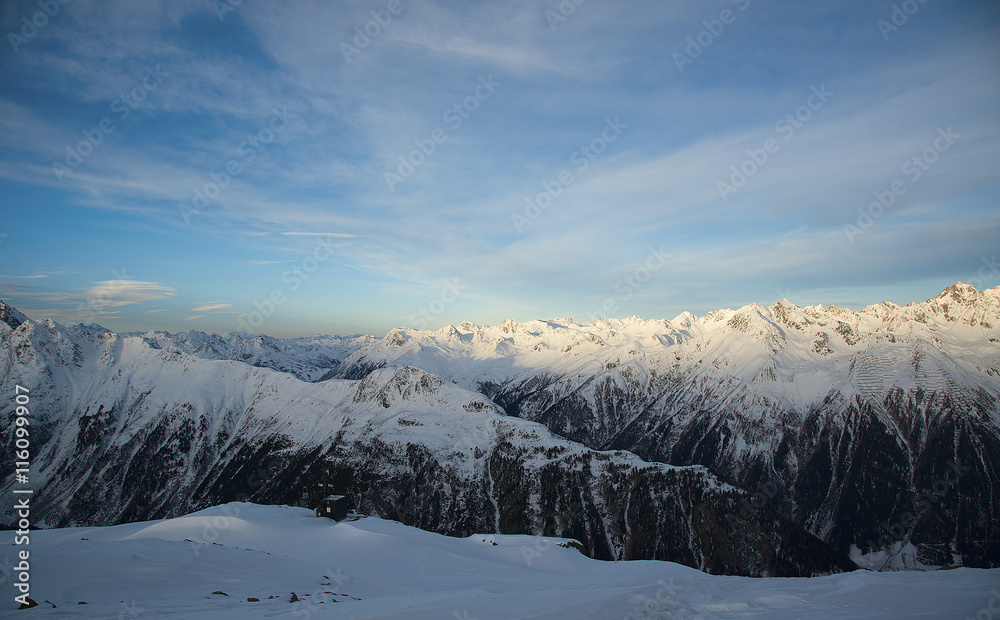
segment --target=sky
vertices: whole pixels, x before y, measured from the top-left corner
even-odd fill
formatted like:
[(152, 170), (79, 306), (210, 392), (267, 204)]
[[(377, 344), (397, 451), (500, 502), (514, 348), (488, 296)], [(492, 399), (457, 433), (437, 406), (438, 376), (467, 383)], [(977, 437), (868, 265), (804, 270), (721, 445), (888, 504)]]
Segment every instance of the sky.
[(31, 316), (69, 324), (97, 322), (115, 331), (247, 331), (287, 337), (315, 334), (383, 334), (393, 327), (438, 328), (451, 324), (561, 318), (663, 318), (778, 301), (845, 306), (923, 301), (958, 280), (982, 289), (1000, 285), (1000, 3), (970, 0), (783, 2), (762, 0), (467, 2), (440, 0), (297, 1), (229, 0), (35, 0), (0, 2), (0, 298)]

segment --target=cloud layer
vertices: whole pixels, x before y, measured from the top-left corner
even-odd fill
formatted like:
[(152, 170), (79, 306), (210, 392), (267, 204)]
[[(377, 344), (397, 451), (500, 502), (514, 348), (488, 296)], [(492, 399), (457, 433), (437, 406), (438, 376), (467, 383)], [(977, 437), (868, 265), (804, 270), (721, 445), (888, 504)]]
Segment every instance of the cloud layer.
[[(253, 318), (268, 333), (381, 332), (441, 305), (427, 324), (566, 316), (670, 316), (792, 296), (801, 303), (855, 304), (924, 299), (957, 279), (970, 279), (999, 248), (1000, 83), (995, 70), (1000, 44), (1000, 10), (994, 2), (908, 3), (850, 1), (811, 7), (763, 0), (719, 0), (693, 5), (505, 2), (465, 3), (444, 1), (259, 3), (73, 1), (28, 37), (22, 21), (38, 12), (37, 2), (7, 2), (0, 11), (3, 32), (15, 35), (0, 55), (0, 175), (11, 213), (0, 229), (0, 292), (28, 311), (68, 318), (77, 303), (110, 291), (108, 274), (124, 266), (134, 278), (91, 313), (130, 329), (195, 327), (226, 332)], [(670, 259), (626, 298), (615, 288), (660, 246)], [(461, 282), (461, 293), (444, 305), (435, 303), (448, 282)]]

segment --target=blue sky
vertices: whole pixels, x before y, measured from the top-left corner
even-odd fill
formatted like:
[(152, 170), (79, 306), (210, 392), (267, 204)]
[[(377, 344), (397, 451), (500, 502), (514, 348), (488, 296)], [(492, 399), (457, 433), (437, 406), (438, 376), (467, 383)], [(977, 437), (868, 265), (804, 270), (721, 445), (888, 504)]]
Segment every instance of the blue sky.
[(985, 289), (1000, 284), (1000, 6), (995, 2), (927, 0), (816, 3), (716, 0), (701, 2), (475, 2), (396, 0), (270, 3), (259, 0), (131, 1), (3, 2), (0, 63), (0, 296), (31, 316), (71, 323), (96, 321), (114, 330), (250, 330), (277, 335), (384, 333), (393, 326), (440, 327), (450, 323), (571, 317), (584, 322), (600, 316), (661, 318), (779, 300), (847, 306), (924, 300), (959, 279)]

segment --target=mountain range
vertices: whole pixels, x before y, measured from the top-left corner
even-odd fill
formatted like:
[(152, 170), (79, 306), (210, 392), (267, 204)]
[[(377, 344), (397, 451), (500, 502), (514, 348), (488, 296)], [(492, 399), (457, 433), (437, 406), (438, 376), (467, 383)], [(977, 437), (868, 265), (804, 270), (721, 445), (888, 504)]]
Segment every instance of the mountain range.
[[(788, 302), (658, 320), (538, 321), (481, 326), (468, 322), (434, 331), (396, 328), (380, 339), (368, 336), (283, 339), (237, 333), (226, 336), (159, 332), (116, 334), (95, 325), (62, 326), (49, 320), (34, 321), (0, 302), (0, 353), (4, 394), (25, 386), (31, 393), (36, 524), (43, 526), (103, 525), (174, 516), (232, 500), (309, 505), (328, 487), (349, 495), (356, 510), (457, 537), (483, 532), (570, 537), (595, 559), (670, 559), (708, 572), (747, 575), (809, 575), (855, 568), (923, 568), (947, 565), (1000, 566), (1000, 288), (982, 291), (957, 282), (932, 300), (901, 306), (885, 303), (854, 311), (833, 306), (798, 307)], [(15, 415), (12, 398), (0, 408), (5, 423)], [(12, 474), (3, 481), (5, 493), (15, 484)], [(5, 454), (3, 466), (12, 473), (13, 458)], [(14, 522), (9, 509), (0, 520)]]
[(399, 329), (353, 353), (330, 376), (357, 378), (383, 366), (416, 365), (486, 394), (509, 414), (540, 422), (558, 434), (596, 449), (626, 449), (647, 460), (681, 465), (702, 464), (727, 481), (756, 492), (779, 511), (863, 565), (872, 567), (940, 565), (999, 566), (1000, 558), (1000, 288), (982, 291), (958, 282), (931, 300), (901, 306), (887, 302), (854, 311), (834, 306), (797, 307), (784, 299), (767, 308), (752, 304), (736, 310), (719, 310), (698, 318), (686, 312), (672, 320), (603, 320), (582, 324), (569, 320), (500, 323), (494, 327), (465, 324), (431, 333)]

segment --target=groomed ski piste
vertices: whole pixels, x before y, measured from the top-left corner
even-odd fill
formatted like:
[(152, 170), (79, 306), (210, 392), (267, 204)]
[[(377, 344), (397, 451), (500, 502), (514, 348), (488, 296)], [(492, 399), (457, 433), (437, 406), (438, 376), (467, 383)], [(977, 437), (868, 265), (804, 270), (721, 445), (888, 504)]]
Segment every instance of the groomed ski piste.
[[(30, 596), (39, 606), (19, 611), (12, 595), (0, 610), (0, 618), (97, 618), (104, 619), (171, 618), (224, 620), (256, 618), (503, 619), (652, 619), (656, 618), (897, 619), (993, 618), (1000, 616), (1000, 569), (876, 572), (864, 571), (808, 578), (752, 578), (710, 575), (669, 561), (598, 561), (585, 557), (568, 540), (520, 535), (482, 534), (458, 539), (363, 515), (340, 522), (315, 517), (307, 508), (230, 503), (176, 518), (120, 525), (32, 531), (27, 547), (8, 546), (7, 559), (24, 547), (30, 550)], [(9, 558), (3, 569), (8, 583), (17, 578)]]

